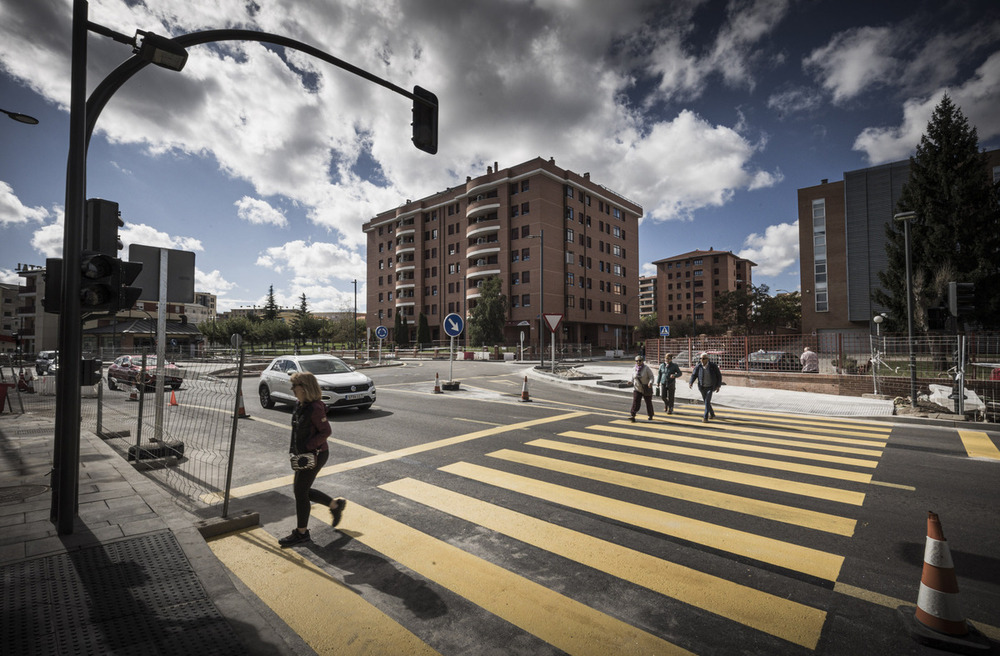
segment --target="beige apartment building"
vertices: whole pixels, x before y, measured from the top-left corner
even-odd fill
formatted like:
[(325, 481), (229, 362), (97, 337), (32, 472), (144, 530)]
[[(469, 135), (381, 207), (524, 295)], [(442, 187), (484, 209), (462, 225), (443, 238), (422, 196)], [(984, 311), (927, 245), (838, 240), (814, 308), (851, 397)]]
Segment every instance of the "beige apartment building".
[(538, 158), (510, 167), (488, 166), (485, 175), (466, 178), (466, 183), (380, 213), (364, 225), (367, 241), (367, 325), (372, 330), (381, 325), (388, 328), (390, 341), (398, 313), (413, 327), (424, 313), (434, 341), (446, 338), (441, 322), (451, 312), (467, 318), (478, 300), (482, 283), (493, 276), (500, 278), (502, 293), (509, 299), (503, 334), (506, 345), (518, 344), (523, 332), (525, 346), (549, 339), (548, 327), (540, 325), (541, 314), (563, 315), (556, 337), (558, 342), (584, 344), (599, 348), (622, 344), (638, 321), (638, 221), (643, 211), (641, 206), (591, 180), (590, 173), (579, 174), (557, 166), (554, 160)]

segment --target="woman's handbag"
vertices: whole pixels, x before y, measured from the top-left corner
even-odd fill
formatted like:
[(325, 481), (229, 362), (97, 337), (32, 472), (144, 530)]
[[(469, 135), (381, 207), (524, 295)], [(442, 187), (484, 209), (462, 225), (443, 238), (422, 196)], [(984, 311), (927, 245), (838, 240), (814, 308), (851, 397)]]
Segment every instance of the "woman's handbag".
[(299, 454), (289, 453), (291, 468), (296, 471), (303, 470), (311, 470), (315, 468), (316, 464), (316, 453), (312, 452), (308, 452)]

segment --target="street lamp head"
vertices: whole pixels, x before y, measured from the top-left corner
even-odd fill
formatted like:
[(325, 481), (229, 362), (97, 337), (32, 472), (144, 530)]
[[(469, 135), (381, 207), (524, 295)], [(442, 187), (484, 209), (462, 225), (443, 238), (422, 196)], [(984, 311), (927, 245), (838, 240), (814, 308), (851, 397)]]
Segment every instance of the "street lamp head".
[(29, 115), (0, 109), (1, 112), (7, 115), (12, 119), (19, 122), (31, 125), (38, 125), (39, 120)]
[(873, 320), (876, 324), (880, 324), (884, 321), (885, 317), (883, 314), (879, 314), (875, 316), (874, 315)]
[[(147, 31), (137, 30), (136, 37), (137, 45), (135, 50), (143, 60), (172, 71), (180, 71), (184, 68), (188, 55), (185, 48), (179, 45), (170, 38), (160, 36)], [(141, 42), (138, 41), (141, 35)]]
[(907, 221), (912, 219), (916, 217), (916, 211), (909, 211), (907, 212), (898, 213), (893, 216), (894, 221)]

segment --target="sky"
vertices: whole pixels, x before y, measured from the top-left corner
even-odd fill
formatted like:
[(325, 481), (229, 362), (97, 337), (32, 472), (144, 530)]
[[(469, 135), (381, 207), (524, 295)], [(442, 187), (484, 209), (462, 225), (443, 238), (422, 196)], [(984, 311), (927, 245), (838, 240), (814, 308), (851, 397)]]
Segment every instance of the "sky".
[[(131, 37), (137, 29), (171, 37), (211, 29), (252, 29), (302, 41), (408, 90), (419, 84), (440, 98), (438, 154), (419, 152), (410, 141), (410, 99), (299, 52), (254, 42), (232, 41), (191, 47), (183, 72), (148, 66), (115, 93), (98, 120), (87, 160), (87, 197), (114, 200), (121, 206), (123, 242), (194, 251), (197, 290), (217, 294), (219, 311), (263, 304), (272, 285), (278, 305), (297, 306), (303, 293), (312, 312), (337, 311), (365, 306), (365, 223), (377, 214), (484, 174), (495, 161), (503, 168), (537, 157), (551, 158), (638, 203), (645, 209), (639, 228), (641, 274), (653, 274), (653, 261), (699, 249), (729, 250), (756, 263), (752, 281), (776, 290), (799, 291), (797, 189), (843, 178), (842, 173), (910, 157), (943, 93), (949, 95), (977, 129), (982, 149), (1000, 148), (1000, 4), (994, 0), (533, 0), (91, 0), (89, 20)], [(72, 0), (0, 0), (0, 108), (38, 117), (34, 127), (0, 117), (0, 282), (19, 282), (15, 267), (61, 256), (68, 144)], [(92, 32), (88, 40), (87, 95), (130, 54), (131, 47)]]

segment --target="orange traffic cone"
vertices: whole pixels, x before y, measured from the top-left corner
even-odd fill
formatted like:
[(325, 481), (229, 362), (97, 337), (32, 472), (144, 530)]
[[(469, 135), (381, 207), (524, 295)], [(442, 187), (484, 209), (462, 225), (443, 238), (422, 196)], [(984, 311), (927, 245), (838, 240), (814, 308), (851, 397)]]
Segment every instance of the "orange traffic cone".
[(246, 413), (243, 396), (241, 389), (238, 392), (238, 407), (237, 418), (240, 419), (249, 418), (250, 415)]
[(132, 386), (129, 396), (128, 400), (131, 401), (138, 401), (138, 389), (134, 386)]
[(176, 399), (175, 391), (171, 390), (170, 402), (169, 405), (172, 406), (177, 406), (179, 405)]
[(950, 550), (937, 514), (928, 511), (927, 532), (923, 567), (916, 609), (903, 605), (897, 609), (912, 638), (919, 642), (943, 649), (954, 651), (974, 652), (978, 650), (987, 651), (990, 647), (988, 640), (967, 622), (960, 606), (958, 585)]
[(441, 394), (442, 392), (440, 385), (439, 378), (439, 376), (436, 372), (435, 377), (435, 381), (433, 393), (437, 394)]
[(521, 402), (530, 402), (531, 400), (529, 397), (528, 387), (527, 376), (525, 376), (522, 388), (521, 397)]

